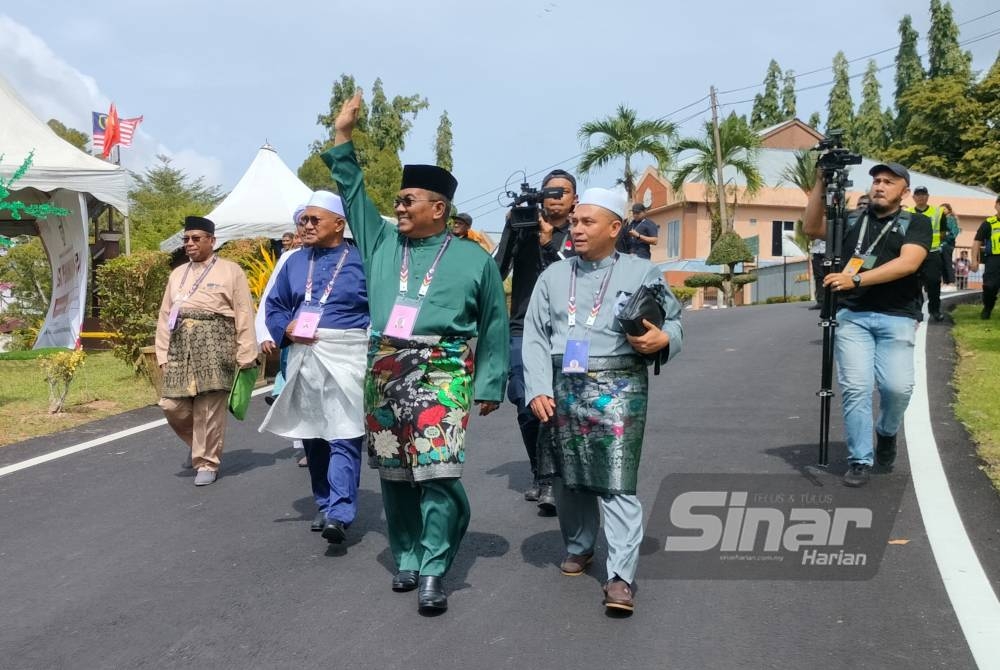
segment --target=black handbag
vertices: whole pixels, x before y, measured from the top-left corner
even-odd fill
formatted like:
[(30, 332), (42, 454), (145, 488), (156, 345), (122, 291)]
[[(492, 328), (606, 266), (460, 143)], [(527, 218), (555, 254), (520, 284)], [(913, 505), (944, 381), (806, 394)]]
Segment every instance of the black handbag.
[[(666, 289), (661, 284), (651, 286), (641, 285), (621, 307), (616, 318), (625, 333), (634, 336), (642, 336), (647, 330), (643, 320), (653, 323), (657, 328), (661, 328), (665, 320), (665, 313), (660, 302)], [(652, 360), (654, 364), (654, 374), (659, 374), (660, 368), (660, 351), (650, 356), (643, 356), (648, 360)]]

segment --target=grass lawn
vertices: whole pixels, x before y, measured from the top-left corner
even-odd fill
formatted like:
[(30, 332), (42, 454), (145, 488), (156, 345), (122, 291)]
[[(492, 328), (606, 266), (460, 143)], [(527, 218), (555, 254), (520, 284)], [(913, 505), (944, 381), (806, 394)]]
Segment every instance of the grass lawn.
[(48, 387), (37, 360), (0, 360), (0, 439), (0, 446), (51, 433), (133, 409), (155, 403), (157, 399), (154, 389), (144, 377), (135, 378), (130, 368), (107, 352), (89, 353), (71, 385), (64, 412), (57, 414), (48, 414)]
[(953, 333), (957, 344), (958, 358), (955, 374), (955, 385), (957, 396), (955, 412), (957, 417), (967, 427), (978, 447), (978, 453), (983, 462), (983, 469), (991, 479), (995, 487), (1000, 492), (1000, 394), (1000, 321), (996, 318), (985, 321), (980, 319), (981, 305), (958, 305), (952, 314), (955, 322)]

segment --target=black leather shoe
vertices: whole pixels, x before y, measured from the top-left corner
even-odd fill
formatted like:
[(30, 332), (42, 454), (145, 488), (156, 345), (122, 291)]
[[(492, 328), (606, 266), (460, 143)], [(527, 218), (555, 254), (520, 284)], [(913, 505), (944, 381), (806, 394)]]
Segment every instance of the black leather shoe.
[(551, 484), (545, 484), (540, 486), (539, 491), (539, 495), (537, 505), (542, 515), (547, 516), (552, 516), (556, 515), (556, 503)]
[(886, 436), (876, 433), (875, 461), (882, 467), (892, 467), (895, 461), (897, 453), (896, 440), (896, 435)]
[(537, 502), (539, 498), (540, 492), (540, 487), (537, 482), (532, 484), (530, 488), (524, 492), (524, 500), (531, 502)]
[(336, 544), (342, 543), (346, 537), (346, 533), (344, 525), (339, 520), (327, 519), (322, 530), (322, 537), (328, 541), (329, 543)]
[(418, 612), (426, 614), (437, 614), (446, 611), (448, 606), (447, 597), (444, 591), (442, 583), (442, 577), (438, 576), (418, 576)]
[(313, 532), (322, 532), (326, 524), (326, 517), (324, 512), (320, 511), (314, 518), (309, 529)]
[(870, 474), (871, 466), (864, 463), (851, 463), (848, 470), (843, 477), (843, 485), (850, 487), (861, 487), (868, 483)]
[(419, 575), (418, 571), (412, 570), (401, 570), (397, 572), (392, 581), (392, 590), (398, 592), (406, 592), (411, 591), (417, 588)]

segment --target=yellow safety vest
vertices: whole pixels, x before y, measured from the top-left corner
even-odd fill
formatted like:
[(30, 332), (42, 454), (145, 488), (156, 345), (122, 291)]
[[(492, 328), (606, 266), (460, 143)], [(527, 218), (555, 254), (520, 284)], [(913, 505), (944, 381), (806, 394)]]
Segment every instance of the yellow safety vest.
[(935, 251), (941, 248), (941, 232), (940, 228), (941, 218), (941, 210), (937, 207), (928, 205), (927, 209), (922, 212), (918, 212), (915, 207), (909, 207), (905, 210), (914, 213), (920, 213), (929, 218), (932, 224), (932, 238), (930, 251)]
[(985, 252), (989, 255), (1000, 256), (1000, 219), (996, 216), (991, 216), (986, 219), (986, 223), (990, 224), (991, 229), (990, 232), (989, 249)]

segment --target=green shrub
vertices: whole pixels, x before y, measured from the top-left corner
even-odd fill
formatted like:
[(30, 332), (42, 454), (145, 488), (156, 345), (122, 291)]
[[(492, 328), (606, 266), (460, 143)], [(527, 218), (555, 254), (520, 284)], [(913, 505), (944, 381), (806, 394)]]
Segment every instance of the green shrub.
[(685, 304), (689, 303), (696, 293), (698, 289), (690, 287), (672, 287), (669, 288), (680, 303)]
[(270, 249), (270, 239), (263, 237), (249, 239), (240, 239), (227, 242), (218, 252), (219, 257), (235, 262), (241, 267), (248, 276), (252, 273), (259, 264), (264, 261), (263, 249)]
[(117, 336), (111, 343), (113, 355), (132, 367), (137, 375), (142, 371), (141, 349), (151, 344), (155, 334), (159, 309), (170, 272), (168, 253), (154, 251), (142, 251), (129, 256), (123, 256), (108, 261), (97, 269), (97, 283), (101, 306), (101, 316), (103, 324)]
[(695, 289), (708, 287), (721, 288), (723, 279), (722, 276), (714, 273), (696, 273), (684, 279), (684, 285), (689, 288)]
[(737, 286), (741, 286), (752, 283), (757, 281), (757, 274), (752, 272), (750, 273), (737, 274), (733, 276), (733, 283)]

